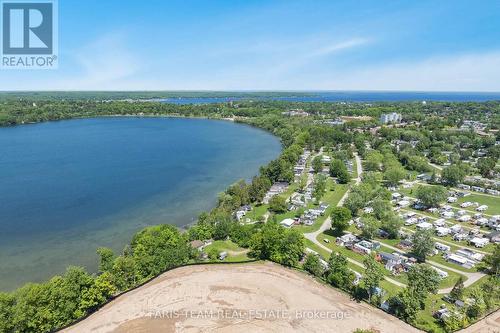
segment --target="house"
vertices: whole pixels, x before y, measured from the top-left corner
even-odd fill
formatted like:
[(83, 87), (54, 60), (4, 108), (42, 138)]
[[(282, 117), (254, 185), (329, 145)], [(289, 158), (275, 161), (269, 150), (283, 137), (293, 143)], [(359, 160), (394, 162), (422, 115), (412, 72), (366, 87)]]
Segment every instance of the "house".
[(464, 248), (459, 250), (458, 251), (457, 249), (456, 254), (467, 258), (471, 260), (477, 261), (481, 261), (484, 257), (484, 254), (478, 253), (468, 249), (469, 248)]
[(354, 244), (354, 245), (352, 249), (355, 252), (362, 254), (369, 254), (371, 253), (371, 249), (366, 247), (361, 244), (362, 242)]
[(453, 218), (455, 214), (453, 213), (455, 212), (449, 211), (444, 211), (441, 213), (441, 217), (445, 219), (449, 219)]
[(451, 232), (449, 228), (443, 227), (438, 227), (435, 229), (437, 236), (442, 237), (446, 236)]
[(443, 280), (444, 278), (448, 277), (448, 273), (447, 272), (442, 270), (438, 268), (433, 266), (428, 266), (430, 267), (436, 271)]
[(480, 226), (484, 226), (488, 224), (488, 219), (483, 217), (482, 218), (478, 218), (475, 222), (475, 224)]
[(442, 227), (446, 225), (446, 221), (443, 219), (441, 218), (434, 221), (434, 226), (437, 227)]
[(358, 241), (358, 238), (354, 235), (350, 233), (347, 233), (342, 236), (337, 238), (335, 243), (341, 246), (344, 246), (349, 243), (353, 243)]
[(402, 207), (406, 207), (410, 205), (410, 202), (407, 200), (401, 200), (397, 202), (398, 206)]
[(462, 222), (467, 222), (471, 220), (471, 216), (469, 215), (464, 215), (460, 216), (458, 219), (457, 217), (457, 221)]
[(402, 194), (395, 192), (393, 193), (392, 194), (392, 199), (398, 199), (402, 196), (400, 195)]
[(453, 254), (447, 254), (449, 255), (445, 255), (445, 258), (448, 262), (459, 265), (466, 268), (470, 268), (474, 267), (475, 263), (467, 258), (459, 255)]
[(488, 208), (488, 206), (486, 205), (482, 205), (478, 207), (477, 208), (476, 210), (480, 212), (483, 212), (487, 210)]
[(458, 241), (463, 241), (467, 239), (468, 239), (468, 235), (464, 233), (457, 233), (453, 235), (453, 240)]
[(433, 228), (432, 224), (427, 222), (422, 222), (416, 225), (416, 227), (417, 229), (422, 230), (429, 230)]
[(482, 248), (489, 243), (489, 239), (487, 238), (474, 237), (468, 242), (478, 248)]
[(462, 226), (458, 224), (457, 224), (453, 225), (453, 226), (449, 228), (452, 234), (456, 234), (461, 232), (462, 230)]
[(449, 252), (451, 249), (451, 247), (447, 245), (439, 243), (440, 242), (436, 242), (435, 244), (435, 248), (438, 250), (445, 252)]
[(407, 239), (403, 239), (405, 240), (401, 240), (396, 246), (396, 247), (406, 251), (407, 250), (411, 248), (412, 248), (413, 244), (411, 240)]
[(485, 237), (489, 239), (491, 243), (500, 243), (500, 231), (493, 231), (486, 235), (487, 236)]
[(417, 218), (413, 217), (412, 218), (408, 218), (405, 222), (405, 225), (410, 226), (408, 225), (412, 225), (416, 223), (417, 223), (418, 219), (417, 221)]
[(287, 218), (283, 220), (280, 222), (280, 226), (281, 225), (287, 228), (291, 228), (295, 223), (295, 220), (290, 218)]
[(200, 240), (194, 240), (190, 242), (190, 246), (194, 249), (197, 249), (198, 251), (202, 251), (204, 246), (205, 246), (205, 243)]

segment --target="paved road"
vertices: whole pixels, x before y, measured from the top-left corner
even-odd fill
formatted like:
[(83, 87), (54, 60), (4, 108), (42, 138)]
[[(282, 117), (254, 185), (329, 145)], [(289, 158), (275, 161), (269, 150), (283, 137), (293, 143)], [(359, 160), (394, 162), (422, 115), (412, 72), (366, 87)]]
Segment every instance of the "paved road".
[[(442, 264), (431, 260), (426, 260), (426, 264), (427, 263), (436, 267), (451, 271), (463, 275), (468, 279), (464, 282), (464, 286), (467, 287), (478, 281), (480, 279), (486, 275), (479, 272), (465, 272)], [(406, 253), (400, 249), (384, 243), (383, 245), (386, 247), (398, 252)], [(441, 289), (437, 292), (440, 294), (451, 293), (452, 287), (449, 288)]]
[[(477, 272), (468, 273), (441, 264), (433, 261), (428, 261), (426, 262), (436, 267), (442, 268), (465, 276), (467, 280), (463, 282), (465, 287), (470, 286), (484, 276), (484, 274)], [(325, 231), (331, 228), (331, 219), (329, 216), (320, 227), (319, 229), (313, 232), (304, 234), (305, 237), (316, 245), (329, 253), (333, 252), (332, 250), (321, 243), (317, 238), (321, 234)], [(357, 154), (355, 154), (356, 163), (358, 174), (355, 184), (359, 184), (361, 182), (362, 168), (361, 160)], [(406, 285), (389, 277), (385, 276), (385, 280), (401, 287), (406, 287)], [(349, 189), (339, 201), (337, 206), (342, 206), (350, 191)], [(452, 291), (452, 287), (438, 290), (438, 294), (446, 294)], [(347, 258), (348, 261), (360, 267), (364, 268), (363, 264), (351, 258)], [(384, 243), (385, 246), (395, 251), (402, 252), (401, 250), (397, 248)]]

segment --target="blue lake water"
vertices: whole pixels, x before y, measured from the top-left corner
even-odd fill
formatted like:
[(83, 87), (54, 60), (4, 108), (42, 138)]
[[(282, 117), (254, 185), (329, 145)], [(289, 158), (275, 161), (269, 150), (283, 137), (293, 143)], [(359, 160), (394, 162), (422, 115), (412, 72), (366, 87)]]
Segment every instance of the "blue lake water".
[(166, 103), (181, 104), (198, 104), (221, 103), (244, 100), (303, 102), (361, 102), (422, 101), (433, 101), (462, 102), (473, 101), (478, 102), (496, 100), (500, 100), (500, 92), (407, 92), (385, 91), (376, 92), (374, 91), (333, 91), (329, 92), (311, 92), (310, 95), (304, 96), (247, 97), (223, 97), (189, 98), (170, 98), (159, 100)]
[(222, 121), (194, 119), (158, 118), (131, 118), (129, 117), (73, 120), (0, 128), (0, 254), (0, 289), (8, 290), (30, 281), (39, 281), (61, 272), (70, 264), (82, 265), (94, 270), (96, 266), (96, 247), (107, 246), (120, 251), (135, 232), (144, 226), (161, 223), (169, 223), (181, 226), (191, 223), (200, 212), (210, 209), (215, 204), (217, 194), (239, 179), (250, 179), (260, 167), (279, 155), (281, 147), (278, 139), (266, 132), (248, 126)]

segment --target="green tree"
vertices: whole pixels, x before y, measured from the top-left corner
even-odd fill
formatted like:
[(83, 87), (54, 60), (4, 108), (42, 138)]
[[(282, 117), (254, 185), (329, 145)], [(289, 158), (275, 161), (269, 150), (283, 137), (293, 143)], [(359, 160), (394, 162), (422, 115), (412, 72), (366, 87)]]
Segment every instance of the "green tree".
[(329, 267), (327, 273), (327, 281), (334, 286), (338, 287), (345, 290), (350, 290), (352, 286), (352, 282), (354, 281), (354, 274), (348, 267), (348, 263), (347, 259), (343, 254), (339, 253), (332, 253), (329, 259)]
[(476, 164), (476, 166), (483, 177), (492, 177), (496, 164), (496, 160), (492, 158), (486, 157), (482, 158), (479, 158)]
[(155, 276), (162, 272), (171, 268), (179, 266), (187, 262), (190, 258), (192, 252), (186, 235), (181, 234), (175, 226), (162, 224), (149, 227), (142, 230), (135, 235), (131, 243), (132, 254), (136, 263), (137, 273), (140, 278), (145, 279)]
[(118, 291), (116, 287), (113, 282), (113, 277), (109, 271), (107, 271), (95, 278), (91, 286), (87, 289), (82, 292), (82, 298), (81, 302), (80, 307), (83, 312), (93, 311), (97, 309), (101, 305), (105, 302)]
[(349, 222), (352, 217), (351, 212), (350, 210), (344, 207), (334, 207), (332, 210), (331, 215), (331, 219), (332, 229), (339, 235), (341, 235), (344, 231), (348, 229), (349, 225)]
[(383, 175), (383, 178), (387, 184), (387, 185), (392, 186), (397, 186), (401, 180), (403, 180), (406, 176), (406, 171), (401, 167), (392, 167), (387, 169), (386, 169)]
[(433, 232), (430, 230), (418, 229), (413, 235), (412, 239), (413, 243), (412, 248), (412, 252), (421, 262), (425, 262), (427, 255), (431, 252), (434, 247)]
[(14, 295), (8, 293), (0, 292), (0, 332), (14, 332), (14, 308), (16, 300)]
[(462, 182), (464, 178), (466, 175), (464, 170), (465, 169), (458, 165), (452, 165), (448, 167), (447, 167), (442, 170), (442, 182), (448, 186), (455, 186)]
[(324, 269), (322, 264), (321, 264), (319, 256), (315, 254), (308, 254), (304, 263), (303, 268), (307, 271), (315, 276), (320, 277), (324, 274)]
[(493, 252), (485, 256), (484, 260), (485, 264), (489, 266), (489, 267), (488, 271), (495, 276), (499, 277), (500, 275), (500, 243), (496, 243)]
[(367, 255), (364, 260), (363, 263), (365, 267), (365, 274), (363, 278), (364, 284), (369, 296), (369, 300), (371, 303), (373, 290), (379, 287), (380, 283), (384, 276), (384, 269), (375, 259), (372, 255)]
[(323, 166), (322, 159), (321, 155), (317, 155), (319, 156), (314, 157), (312, 161), (312, 167), (315, 173), (318, 173), (322, 171)]
[(455, 299), (460, 300), (463, 298), (464, 288), (464, 279), (462, 275), (460, 275), (459, 279), (458, 279), (453, 288), (451, 292), (450, 291), (450, 296), (454, 298)]
[(326, 188), (326, 177), (321, 174), (316, 176), (314, 180), (314, 184), (313, 197), (317, 200), (319, 201), (323, 196), (325, 192)]
[(295, 229), (287, 229), (281, 226), (275, 221), (269, 221), (263, 225), (260, 231), (254, 234), (250, 242), (251, 254), (252, 255), (261, 259), (267, 259), (288, 266), (296, 267), (305, 250), (304, 239), (303, 235)]
[(370, 215), (364, 215), (361, 220), (363, 224), (362, 229), (362, 237), (368, 239), (373, 239), (377, 234), (378, 230), (380, 227), (380, 223), (377, 219)]
[(339, 183), (343, 184), (347, 184), (350, 180), (350, 178), (351, 178), (346, 166), (342, 160), (338, 159), (333, 159), (330, 165), (330, 174), (332, 177), (336, 177)]
[(99, 256), (99, 270), (101, 273), (110, 271), (112, 269), (113, 263), (115, 256), (112, 250), (106, 247), (100, 247), (97, 249), (97, 253)]
[(441, 202), (445, 201), (447, 194), (447, 190), (442, 186), (419, 186), (416, 190), (416, 197), (421, 201), (424, 206), (429, 207), (438, 207)]
[(482, 291), (479, 287), (474, 287), (468, 292), (470, 300), (471, 298), (471, 303), (467, 308), (467, 312), (466, 312), (468, 317), (474, 319), (480, 318), (486, 311), (487, 307), (486, 303), (484, 299), (484, 295)]
[(393, 214), (389, 214), (383, 218), (381, 228), (389, 234), (388, 238), (393, 239), (398, 239), (400, 230), (404, 223), (402, 219), (399, 216), (392, 213)]
[(287, 204), (285, 198), (279, 195), (274, 195), (269, 201), (269, 209), (273, 212), (278, 214), (287, 212)]

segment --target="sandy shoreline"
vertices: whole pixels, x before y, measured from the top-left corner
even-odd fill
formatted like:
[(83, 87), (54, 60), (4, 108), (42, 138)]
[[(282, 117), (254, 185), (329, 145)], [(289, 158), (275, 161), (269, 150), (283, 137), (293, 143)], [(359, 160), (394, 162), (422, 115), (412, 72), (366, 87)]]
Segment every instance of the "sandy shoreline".
[(351, 332), (358, 328), (371, 328), (381, 332), (419, 332), (415, 328), (367, 304), (354, 302), (346, 295), (314, 280), (305, 274), (267, 262), (263, 263), (228, 265), (207, 265), (182, 267), (165, 273), (143, 286), (116, 299), (86, 319), (63, 331), (66, 332), (220, 332)]

